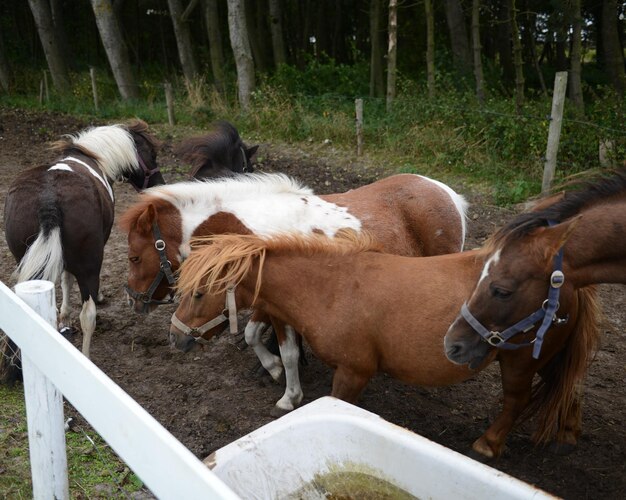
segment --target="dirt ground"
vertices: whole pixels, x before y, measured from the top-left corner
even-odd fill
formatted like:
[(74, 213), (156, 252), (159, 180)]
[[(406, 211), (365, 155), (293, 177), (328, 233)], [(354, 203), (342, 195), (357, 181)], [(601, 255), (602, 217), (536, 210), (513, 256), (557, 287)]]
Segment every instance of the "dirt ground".
[[(280, 385), (251, 373), (257, 359), (251, 349), (239, 351), (227, 334), (218, 337), (213, 348), (187, 355), (170, 349), (165, 338), (173, 306), (163, 306), (148, 317), (133, 315), (125, 303), (123, 287), (126, 279), (126, 239), (115, 227), (106, 248), (101, 283), (107, 303), (99, 307), (97, 329), (92, 342), (92, 358), (95, 363), (200, 458), (272, 420), (270, 410), (284, 390)], [(602, 286), (600, 291), (606, 317), (602, 324), (603, 346), (587, 378), (583, 434), (575, 451), (567, 456), (556, 456), (546, 448), (535, 448), (530, 440), (533, 422), (516, 427), (509, 437), (504, 455), (489, 465), (557, 495), (570, 499), (599, 498), (626, 498), (626, 434), (623, 419), (626, 408), (626, 335), (625, 288), (621, 286)], [(501, 393), (498, 367), (493, 365), (472, 380), (456, 386), (434, 389), (406, 386), (382, 375), (371, 381), (359, 403), (364, 409), (464, 454), (499, 412)], [(4, 199), (9, 184), (18, 171), (51, 160), (45, 144), (65, 133), (73, 133), (92, 123), (61, 115), (45, 114), (0, 108), (0, 199)], [(382, 169), (367, 168), (350, 159), (264, 144), (260, 154), (263, 160), (260, 170), (285, 172), (300, 179), (320, 193), (339, 192), (370, 182), (385, 174)], [(467, 249), (478, 246), (514, 211), (485, 204), (480, 193), (467, 193), (461, 184), (455, 187), (471, 201)], [(306, 403), (330, 393), (332, 371), (309, 355), (309, 365), (300, 370)], [(171, 154), (171, 142), (166, 134), (157, 134), (165, 142), (159, 156), (161, 166), (168, 168), (167, 181), (172, 182), (181, 178), (178, 164)], [(16, 266), (0, 231), (0, 279), (12, 287), (11, 273)], [(118, 215), (136, 199), (136, 193), (127, 185), (115, 186)], [(79, 300), (77, 291), (73, 298), (77, 325)], [(79, 346), (81, 339), (78, 335), (74, 343)]]

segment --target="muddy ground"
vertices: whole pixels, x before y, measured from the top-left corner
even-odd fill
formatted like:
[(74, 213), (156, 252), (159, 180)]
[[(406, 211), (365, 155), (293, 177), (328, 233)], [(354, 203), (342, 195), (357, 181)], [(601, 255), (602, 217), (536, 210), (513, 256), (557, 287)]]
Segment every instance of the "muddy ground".
[[(123, 287), (127, 269), (125, 236), (115, 227), (106, 248), (102, 277), (102, 289), (107, 301), (98, 311), (98, 325), (92, 344), (92, 360), (192, 451), (200, 458), (272, 420), (270, 410), (283, 391), (282, 386), (250, 373), (257, 361), (251, 349), (239, 351), (227, 334), (219, 337), (211, 349), (188, 355), (170, 350), (166, 341), (166, 332), (173, 306), (164, 306), (148, 317), (133, 315), (125, 304)], [(625, 288), (621, 286), (603, 286), (600, 291), (606, 319), (602, 323), (603, 345), (587, 379), (583, 434), (575, 451), (567, 456), (556, 456), (547, 449), (534, 447), (530, 439), (532, 422), (517, 427), (509, 437), (504, 455), (489, 465), (567, 499), (626, 498), (626, 434), (623, 419), (626, 408), (626, 335)], [(359, 404), (386, 419), (462, 453), (466, 453), (499, 411), (501, 394), (498, 367), (493, 365), (472, 380), (456, 386), (434, 389), (406, 386), (382, 375), (375, 378), (366, 389)], [(51, 160), (45, 144), (65, 133), (73, 133), (92, 123), (66, 116), (0, 108), (0, 197), (3, 201), (9, 184), (18, 171)], [(386, 174), (381, 168), (368, 168), (340, 155), (316, 152), (315, 147), (306, 152), (264, 143), (261, 148), (262, 170), (284, 172), (300, 179), (320, 193), (339, 192), (370, 182)], [(461, 184), (452, 186), (472, 201), (467, 248), (476, 247), (515, 211), (485, 204), (481, 193), (468, 193)], [(305, 403), (330, 393), (331, 371), (309, 355), (309, 364), (301, 372)], [(169, 183), (181, 178), (181, 167), (171, 153), (171, 134), (164, 132), (157, 134), (164, 142), (159, 157)], [(16, 265), (0, 232), (0, 279), (12, 287), (11, 273)], [(127, 184), (115, 187), (118, 215), (136, 199), (136, 193)], [(78, 292), (74, 297), (76, 325), (78, 321)], [(79, 334), (74, 343), (80, 346)]]

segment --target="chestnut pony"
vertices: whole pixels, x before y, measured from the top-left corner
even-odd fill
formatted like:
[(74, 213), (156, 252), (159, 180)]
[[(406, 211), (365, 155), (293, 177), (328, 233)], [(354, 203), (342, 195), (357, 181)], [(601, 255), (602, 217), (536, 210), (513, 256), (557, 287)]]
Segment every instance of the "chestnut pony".
[[(502, 452), (506, 436), (522, 412), (529, 406), (535, 372), (543, 377), (535, 391), (533, 401), (540, 414), (539, 439), (548, 440), (555, 425), (560, 424), (558, 439), (567, 439), (577, 432), (579, 420), (570, 403), (575, 396), (574, 383), (583, 376), (586, 366), (571, 360), (587, 357), (597, 333), (595, 319), (597, 312), (593, 293), (586, 289), (578, 291), (567, 285), (562, 288), (560, 314), (569, 315), (569, 320), (553, 327), (553, 334), (545, 340), (542, 355), (537, 361), (526, 350), (512, 355), (508, 352), (493, 352), (468, 366), (455, 364), (446, 359), (443, 338), (448, 327), (480, 277), (488, 251), (483, 249), (441, 256), (412, 258), (374, 252), (370, 239), (346, 235), (345, 239), (286, 235), (267, 240), (253, 235), (216, 235), (202, 239), (181, 267), (178, 284), (181, 301), (174, 315), (187, 325), (198, 325), (223, 313), (226, 292), (231, 293), (238, 308), (252, 306), (300, 332), (318, 359), (335, 369), (331, 395), (354, 403), (372, 376), (379, 371), (405, 382), (425, 386), (448, 385), (466, 380), (497, 358), (501, 367), (504, 398), (503, 410), (483, 436), (474, 443), (474, 450), (486, 457), (498, 456)], [(219, 328), (185, 334), (173, 323), (170, 330), (170, 344), (186, 351), (218, 334)]]
[[(469, 295), (460, 315), (455, 319), (445, 337), (446, 353), (450, 360), (457, 363), (467, 363), (484, 356), (495, 347), (506, 348), (520, 335), (515, 325), (538, 309), (551, 294), (558, 293), (558, 285), (563, 282), (576, 289), (599, 283), (626, 283), (626, 168), (604, 177), (579, 184), (577, 190), (564, 192), (537, 211), (521, 214), (495, 234), (489, 243), (487, 259), (479, 281)], [(533, 347), (535, 355), (541, 355), (541, 337)], [(553, 334), (549, 328), (545, 333), (546, 339)]]
[(212, 124), (210, 132), (204, 135), (185, 139), (174, 148), (174, 153), (192, 166), (188, 176), (199, 179), (226, 177), (244, 173), (250, 173), (254, 171), (253, 160), (259, 145), (248, 147), (242, 140), (235, 126), (226, 121), (219, 121)]
[[(137, 312), (148, 312), (159, 304), (165, 302), (175, 281), (173, 274), (190, 252), (190, 240), (194, 236), (228, 233), (255, 234), (266, 237), (281, 231), (318, 232), (331, 236), (341, 228), (368, 229), (388, 252), (404, 255), (431, 255), (454, 252), (462, 249), (465, 233), (465, 200), (446, 185), (422, 176), (406, 174), (392, 176), (342, 194), (315, 196), (310, 189), (301, 186), (296, 181), (281, 174), (251, 174), (234, 178), (164, 186), (149, 190), (121, 217), (121, 226), (128, 233), (129, 255), (128, 290), (131, 304)], [(265, 369), (276, 379), (280, 378), (285, 360), (270, 353), (260, 340), (267, 321), (256, 315), (246, 328), (245, 337), (256, 353)], [(286, 339), (279, 336), (279, 344), (289, 341), (280, 350), (296, 348), (297, 339), (291, 335)], [(291, 400), (285, 403), (285, 410), (290, 410), (300, 402)], [(299, 386), (299, 381), (287, 381)]]
[(89, 357), (90, 342), (96, 323), (96, 302), (99, 297), (99, 276), (103, 258), (103, 250), (113, 224), (115, 200), (112, 187), (113, 181), (127, 181), (138, 190), (165, 183), (156, 163), (156, 139), (150, 135), (146, 122), (135, 120), (126, 125), (112, 125), (89, 128), (75, 135), (70, 135), (54, 144), (52, 150), (57, 156), (52, 162), (20, 173), (10, 186), (5, 200), (4, 219), (6, 241), (18, 264), (16, 274), (18, 282), (33, 279), (45, 279), (56, 283), (61, 277), (62, 299), (59, 321), (61, 327), (69, 324), (70, 308), (69, 295), (73, 278), (77, 280), (82, 302), (80, 321), (83, 337), (83, 353)]

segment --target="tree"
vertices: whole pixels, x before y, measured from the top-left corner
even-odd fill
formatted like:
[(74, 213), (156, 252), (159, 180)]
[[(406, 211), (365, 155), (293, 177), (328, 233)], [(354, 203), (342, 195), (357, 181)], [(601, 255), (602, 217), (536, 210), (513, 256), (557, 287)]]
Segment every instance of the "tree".
[(204, 8), (209, 44), (211, 67), (214, 79), (214, 83), (219, 92), (224, 93), (225, 89), (224, 62), (224, 55), (222, 41), (222, 35), (219, 20), (219, 14), (217, 0), (204, 0)]
[(481, 107), (484, 103), (484, 80), (481, 55), (480, 28), (480, 0), (473, 0), (472, 7), (472, 39), (474, 67), (474, 72), (476, 83), (476, 95)]
[(0, 85), (5, 92), (9, 92), (11, 78), (10, 77), (11, 74), (7, 59), (5, 52), (5, 47), (3, 41), (2, 34), (0, 31)]
[(624, 60), (623, 51), (620, 43), (619, 34), (617, 27), (617, 0), (603, 0), (602, 9), (602, 24), (601, 26), (604, 51), (604, 62), (611, 84), (619, 95), (623, 95), (626, 88), (626, 76), (624, 68)]
[(435, 92), (435, 69), (434, 58), (435, 54), (434, 43), (434, 15), (431, 0), (424, 0), (426, 22), (427, 28), (426, 60), (427, 64), (427, 85), (429, 98), (434, 98)]
[(454, 63), (461, 74), (468, 74), (471, 68), (471, 57), (469, 49), (467, 32), (464, 13), (461, 5), (460, 0), (446, 0), (446, 17), (449, 29), (453, 57)]
[(42, 45), (46, 59), (55, 88), (62, 94), (68, 94), (71, 90), (69, 72), (64, 58), (61, 49), (57, 34), (57, 30), (54, 26), (52, 12), (48, 0), (29, 0), (29, 5), (31, 9)]
[(397, 0), (389, 0), (389, 7), (388, 49), (387, 76), (386, 110), (391, 111), (392, 104), (396, 94), (396, 70), (397, 48)]
[(510, 16), (511, 33), (513, 48), (513, 56), (515, 71), (515, 101), (517, 113), (521, 113), (522, 106), (524, 101), (524, 82), (523, 69), (522, 50), (518, 25), (517, 22), (517, 11), (515, 3), (515, 0), (510, 0)]
[[(183, 18), (183, 12), (181, 0), (168, 0), (169, 11), (173, 26), (178, 52), (179, 58), (185, 79), (189, 83), (193, 82), (198, 77), (198, 70), (193, 51), (191, 36), (188, 23)], [(191, 12), (190, 8), (185, 12)]]
[(570, 72), (568, 80), (569, 84), (570, 98), (580, 114), (584, 114), (584, 106), (581, 79), (581, 41), (582, 21), (580, 0), (569, 0), (569, 5), (572, 17), (572, 39), (570, 59)]
[(139, 94), (131, 68), (128, 52), (115, 16), (111, 0), (91, 0), (92, 9), (93, 9), (101, 40), (104, 47), (115, 79), (120, 93), (123, 99), (137, 98)]
[(384, 93), (384, 79), (382, 50), (381, 33), (381, 0), (370, 0), (370, 37), (371, 45), (370, 68), (370, 74), (369, 95), (372, 97), (381, 97)]
[(274, 61), (276, 68), (287, 62), (282, 23), (282, 14), (279, 0), (269, 0), (270, 25)]
[(228, 12), (229, 35), (236, 65), (239, 103), (244, 111), (249, 110), (250, 104), (250, 96), (255, 87), (255, 83), (254, 64), (251, 52), (247, 29), (244, 5), (244, 0), (227, 0)]

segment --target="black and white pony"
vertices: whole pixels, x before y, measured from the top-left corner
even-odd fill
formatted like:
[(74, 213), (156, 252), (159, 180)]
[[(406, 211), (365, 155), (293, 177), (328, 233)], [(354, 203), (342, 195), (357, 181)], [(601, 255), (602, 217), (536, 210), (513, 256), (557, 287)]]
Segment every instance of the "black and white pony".
[(51, 150), (59, 155), (51, 163), (23, 171), (11, 184), (5, 201), (4, 220), (6, 241), (18, 264), (15, 274), (18, 282), (34, 279), (61, 280), (62, 302), (59, 318), (59, 327), (69, 326), (70, 306), (69, 296), (74, 276), (79, 286), (82, 303), (80, 323), (83, 334), (82, 352), (89, 357), (91, 338), (96, 326), (96, 303), (101, 296), (99, 289), (104, 247), (112, 229), (115, 199), (112, 184), (116, 181), (128, 182), (140, 191), (146, 188), (165, 183), (156, 163), (157, 140), (149, 134), (147, 124), (139, 119), (127, 124), (93, 127), (74, 135), (67, 136), (53, 145)]
[(212, 129), (208, 134), (186, 139), (175, 147), (174, 153), (192, 166), (188, 176), (197, 179), (227, 177), (254, 171), (253, 161), (259, 145), (249, 147), (244, 143), (235, 127), (227, 121), (218, 121), (213, 124)]

